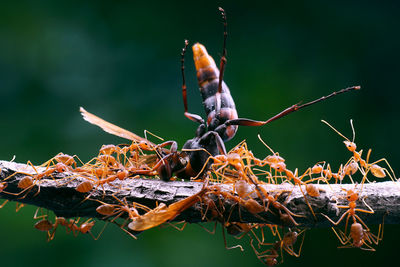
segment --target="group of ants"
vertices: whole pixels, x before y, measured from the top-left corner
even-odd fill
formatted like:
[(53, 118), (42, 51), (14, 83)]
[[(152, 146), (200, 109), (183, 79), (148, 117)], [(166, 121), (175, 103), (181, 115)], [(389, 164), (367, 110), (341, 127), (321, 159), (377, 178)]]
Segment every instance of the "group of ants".
[[(63, 173), (67, 174), (62, 180), (66, 181), (64, 185), (80, 178), (75, 190), (88, 196), (84, 199), (99, 202), (96, 210), (107, 222), (97, 236), (91, 233), (96, 221), (92, 218), (80, 223), (80, 218), (70, 219), (55, 216), (53, 223), (48, 214), (38, 207), (34, 215), (36, 229), (46, 232), (48, 241), (53, 240), (57, 227), (63, 227), (74, 235), (89, 233), (97, 241), (108, 222), (114, 223), (136, 240), (136, 233), (167, 223), (179, 229), (172, 221), (185, 210), (197, 204), (200, 206), (202, 221), (219, 223), (223, 228), (224, 242), (227, 249), (238, 248), (243, 250), (242, 245), (228, 246), (225, 237), (225, 231), (236, 238), (249, 237), (251, 246), (260, 260), (269, 267), (278, 264), (279, 256), (283, 262), (283, 251), (299, 258), (306, 230), (296, 221), (296, 217), (302, 217), (287, 208), (284, 202), (278, 201), (279, 195), (292, 193), (285, 190), (269, 192), (264, 185), (271, 184), (289, 184), (299, 188), (311, 212), (315, 216), (314, 212), (307, 199), (320, 197), (321, 190), (319, 184), (340, 183), (347, 178), (355, 185), (353, 189), (343, 189), (345, 193), (337, 198), (346, 198), (348, 204), (336, 206), (345, 211), (336, 222), (322, 214), (335, 227), (345, 220), (344, 230), (332, 228), (344, 248), (354, 247), (373, 251), (383, 236), (383, 227), (379, 226), (378, 233), (373, 234), (357, 213), (375, 213), (360, 196), (364, 182), (370, 182), (371, 176), (381, 179), (389, 176), (394, 182), (396, 178), (392, 169), (385, 158), (369, 164), (370, 149), (364, 159), (361, 151), (357, 151), (356, 144), (345, 137), (328, 123), (323, 121), (345, 139), (344, 143), (351, 155), (350, 159), (335, 172), (327, 162), (318, 162), (299, 176), (297, 168), (294, 172), (286, 168), (285, 159), (275, 152), (258, 136), (260, 140), (272, 153), (263, 159), (257, 158), (247, 147), (246, 142), (241, 142), (225, 155), (209, 156), (210, 165), (206, 168), (208, 161), (204, 166), (204, 173), (191, 180), (203, 183), (202, 189), (193, 195), (169, 205), (162, 203), (152, 209), (142, 204), (112, 197), (117, 201), (112, 204), (96, 199), (90, 199), (90, 192), (103, 189), (105, 184), (121, 191), (120, 184), (114, 184), (114, 180), (121, 180), (160, 177), (156, 167), (163, 143), (155, 146), (146, 141), (134, 142), (129, 145), (103, 145), (97, 156), (87, 163), (83, 163), (78, 157), (60, 153), (42, 165), (43, 169), (31, 165), (37, 174), (28, 174), (19, 180), (18, 187), (22, 190), (17, 193), (10, 193), (25, 197), (28, 192), (36, 187), (36, 194), (40, 194), (40, 184), (46, 179), (55, 179), (52, 174)], [(279, 225), (270, 222), (252, 223), (231, 220), (230, 218), (235, 209), (239, 212), (247, 212), (263, 221), (262, 213), (276, 213), (279, 217)], [(6, 193), (7, 181), (14, 173), (3, 180), (0, 185), (1, 191)], [(276, 241), (267, 242), (265, 228), (272, 234)], [(354, 176), (358, 172), (362, 177), (359, 184), (354, 181)], [(357, 208), (357, 203), (360, 199), (368, 209)], [(296, 240), (302, 235), (301, 244), (295, 249)], [(386, 164), (388, 168), (380, 167), (381, 162)], [(215, 233), (215, 226), (212, 231), (203, 227), (209, 232)], [(23, 204), (18, 204), (17, 209), (21, 208)], [(227, 209), (225, 204), (231, 202)]]
[[(40, 194), (40, 184), (46, 179), (60, 180), (53, 174), (65, 173), (63, 180), (67, 183), (79, 180), (75, 190), (86, 196), (84, 199), (98, 202), (96, 211), (107, 223), (96, 237), (92, 232), (96, 220), (92, 218), (80, 223), (80, 218), (72, 219), (56, 216), (53, 221), (41, 208), (37, 209), (34, 216), (36, 229), (46, 232), (49, 241), (54, 239), (57, 227), (63, 227), (74, 235), (89, 233), (94, 239), (98, 239), (108, 222), (114, 223), (135, 239), (137, 233), (166, 223), (177, 228), (174, 221), (182, 212), (193, 207), (200, 207), (202, 222), (213, 222), (222, 226), (225, 246), (227, 249), (238, 248), (243, 250), (242, 245), (228, 246), (225, 236), (225, 232), (238, 238), (249, 237), (251, 246), (259, 260), (268, 266), (274, 266), (283, 261), (283, 252), (299, 258), (305, 235), (305, 228), (295, 220), (302, 216), (290, 210), (280, 196), (292, 194), (291, 190), (268, 190), (266, 185), (291, 184), (293, 189), (298, 188), (301, 192), (312, 216), (316, 218), (309, 199), (320, 197), (320, 184), (341, 184), (347, 177), (355, 186), (351, 189), (343, 189), (344, 195), (340, 194), (337, 198), (345, 198), (348, 205), (337, 205), (337, 209), (344, 210), (341, 216), (336, 222), (326, 215), (322, 214), (332, 225), (333, 230), (344, 249), (353, 247), (373, 251), (383, 237), (383, 226), (380, 225), (377, 233), (373, 233), (359, 215), (360, 213), (371, 214), (375, 212), (361, 196), (364, 183), (371, 181), (371, 176), (380, 179), (387, 177), (397, 182), (394, 172), (385, 158), (369, 163), (371, 149), (364, 158), (362, 150), (358, 151), (354, 139), (355, 135), (352, 120), (353, 140), (347, 138), (327, 122), (323, 122), (345, 139), (344, 143), (352, 157), (335, 172), (327, 162), (320, 162), (308, 168), (300, 175), (298, 169), (292, 171), (286, 167), (285, 159), (275, 152), (258, 136), (260, 140), (272, 153), (263, 159), (257, 158), (248, 148), (244, 141), (226, 153), (225, 143), (234, 136), (239, 125), (246, 126), (259, 126), (264, 125), (298, 110), (342, 93), (361, 88), (357, 86), (349, 87), (307, 103), (293, 105), (265, 121), (259, 121), (238, 117), (233, 99), (223, 79), (226, 62), (227, 21), (225, 11), (219, 7), (224, 25), (224, 43), (219, 69), (203, 45), (197, 43), (193, 47), (193, 53), (201, 95), (207, 118), (206, 122), (201, 116), (188, 112), (187, 96), (184, 69), (184, 59), (188, 44), (187, 40), (181, 54), (181, 67), (183, 80), (182, 89), (185, 116), (199, 125), (194, 138), (187, 141), (179, 151), (176, 141), (168, 141), (156, 144), (129, 131), (108, 122), (80, 108), (85, 120), (100, 127), (107, 132), (132, 141), (130, 144), (114, 145), (102, 145), (98, 155), (87, 163), (83, 163), (78, 157), (60, 153), (38, 168), (29, 163), (35, 173), (27, 173), (18, 183), (18, 188), (22, 190), (16, 193), (6, 192), (7, 180), (18, 173), (12, 174), (0, 182), (0, 192), (14, 194), (24, 198), (34, 187)], [(91, 199), (92, 192), (103, 189), (107, 185), (119, 190), (116, 180), (141, 179), (157, 178), (167, 181), (182, 179), (201, 182), (204, 186), (196, 193), (169, 205), (162, 203), (153, 208), (111, 195), (116, 200), (111, 204), (98, 199)], [(245, 211), (250, 214), (260, 222), (246, 222), (240, 218)], [(278, 216), (278, 223), (269, 222), (262, 216), (269, 213)], [(265, 231), (269, 231), (275, 240), (269, 242)], [(231, 215), (237, 211), (240, 219), (231, 220)], [(357, 172), (362, 178), (357, 183), (353, 177)], [(367, 209), (356, 206), (361, 200)], [(336, 228), (345, 221), (344, 229)], [(301, 244), (296, 244), (300, 236), (302, 236)], [(17, 210), (23, 206), (19, 203)], [(383, 162), (387, 168), (381, 166)]]

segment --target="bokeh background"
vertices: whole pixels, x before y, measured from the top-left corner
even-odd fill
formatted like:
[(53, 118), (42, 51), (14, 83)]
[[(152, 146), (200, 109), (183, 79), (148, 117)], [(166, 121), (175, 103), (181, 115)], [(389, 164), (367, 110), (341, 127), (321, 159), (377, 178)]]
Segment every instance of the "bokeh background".
[[(262, 120), (301, 100), (308, 101), (342, 88), (361, 84), (362, 91), (348, 93), (293, 114), (264, 127), (240, 128), (235, 138), (227, 144), (228, 149), (245, 138), (255, 154), (263, 158), (269, 151), (256, 139), (258, 133), (287, 160), (288, 167), (304, 169), (318, 161), (327, 160), (335, 168), (350, 157), (339, 136), (319, 121), (323, 118), (333, 124), (347, 136), (351, 137), (349, 119), (354, 119), (358, 148), (373, 148), (372, 160), (386, 157), (398, 172), (400, 155), (398, 147), (399, 113), (398, 109), (399, 89), (398, 81), (400, 56), (399, 30), (400, 26), (399, 3), (395, 1), (292, 1), (265, 1), (261, 4), (253, 1), (203, 1), (190, 3), (186, 1), (51, 1), (39, 0), (35, 1), (1, 1), (0, 6), (0, 160), (10, 160), (15, 154), (17, 162), (31, 161), (38, 165), (60, 152), (78, 155), (84, 162), (94, 157), (102, 144), (125, 142), (83, 121), (78, 111), (79, 106), (140, 135), (146, 129), (168, 140), (176, 140), (180, 145), (193, 136), (197, 125), (184, 117), (181, 92), (180, 53), (184, 39), (205, 44), (211, 54), (217, 59), (221, 50), (223, 29), (217, 7), (222, 5), (226, 10), (229, 24), (228, 57), (225, 79), (235, 100), (240, 116)], [(134, 240), (114, 226), (108, 227), (99, 241), (94, 241), (88, 236), (71, 237), (60, 228), (54, 241), (47, 244), (45, 234), (33, 229), (33, 207), (25, 207), (16, 214), (14, 204), (7, 204), (0, 212), (0, 246), (2, 266), (231, 266), (262, 266), (244, 239), (239, 241), (228, 239), (230, 244), (243, 243), (246, 251), (224, 249), (221, 231), (212, 236), (196, 225), (189, 226), (181, 233), (170, 227), (147, 231)], [(329, 229), (308, 230), (300, 260), (286, 255), (284, 265), (299, 264), (310, 266), (375, 266), (396, 258), (400, 230), (398, 226), (385, 225), (385, 239), (374, 253), (351, 249), (337, 249), (338, 241)], [(204, 115), (190, 51), (188, 51), (186, 65), (189, 111)]]

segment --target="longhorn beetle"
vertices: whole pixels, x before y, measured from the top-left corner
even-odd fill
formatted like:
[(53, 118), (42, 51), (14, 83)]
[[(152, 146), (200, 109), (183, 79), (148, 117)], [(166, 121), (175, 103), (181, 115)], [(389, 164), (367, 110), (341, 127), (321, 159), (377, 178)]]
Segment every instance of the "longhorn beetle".
[[(100, 127), (107, 132), (131, 140), (141, 142), (145, 142), (156, 149), (160, 159), (152, 170), (139, 170), (133, 174), (148, 174), (152, 173), (156, 170), (160, 177), (164, 180), (169, 180), (174, 174), (179, 178), (188, 179), (199, 175), (203, 171), (208, 169), (203, 165), (212, 163), (208, 161), (209, 156), (214, 156), (226, 153), (224, 142), (233, 138), (237, 130), (238, 126), (259, 126), (264, 125), (298, 110), (342, 93), (360, 89), (360, 86), (354, 86), (343, 89), (304, 104), (295, 104), (287, 108), (265, 121), (260, 121), (238, 117), (234, 102), (229, 90), (223, 79), (226, 63), (226, 59), (227, 21), (225, 12), (220, 6), (219, 10), (222, 16), (224, 29), (223, 48), (219, 67), (218, 69), (213, 59), (207, 52), (204, 46), (198, 43), (193, 46), (193, 55), (197, 74), (198, 82), (203, 101), (203, 105), (207, 116), (207, 121), (197, 114), (188, 113), (186, 80), (184, 70), (184, 59), (188, 44), (187, 39), (181, 54), (182, 90), (184, 109), (184, 115), (189, 119), (200, 124), (196, 131), (195, 137), (187, 141), (183, 146), (182, 151), (178, 151), (176, 141), (169, 141), (156, 145), (141, 137), (117, 126), (107, 122), (81, 108), (81, 112), (85, 120)], [(165, 146), (170, 146), (170, 149), (166, 149)]]

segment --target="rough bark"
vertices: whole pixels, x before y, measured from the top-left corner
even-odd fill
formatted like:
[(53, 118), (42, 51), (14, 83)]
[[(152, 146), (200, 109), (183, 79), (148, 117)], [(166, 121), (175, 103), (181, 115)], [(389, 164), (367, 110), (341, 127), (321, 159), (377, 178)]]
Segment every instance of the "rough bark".
[[(126, 199), (127, 203), (136, 202), (152, 208), (162, 202), (168, 204), (181, 200), (198, 192), (204, 185), (200, 182), (176, 181), (165, 182), (157, 179), (126, 179), (122, 181), (116, 180), (112, 185), (106, 184), (102, 187), (100, 186), (87, 193), (81, 193), (75, 190), (76, 186), (86, 179), (74, 173), (55, 173), (50, 177), (43, 177), (35, 186), (21, 193), (21, 189), (17, 187), (19, 181), (27, 174), (36, 174), (32, 167), (14, 162), (0, 161), (1, 174), (0, 181), (8, 184), (0, 194), (0, 198), (16, 201), (48, 209), (54, 212), (57, 216), (70, 217), (91, 217), (101, 219), (103, 216), (96, 212), (96, 208), (101, 205), (100, 201), (111, 204), (118, 204), (117, 198), (122, 200)], [(355, 184), (334, 184), (330, 185), (322, 184), (318, 185), (322, 195), (318, 197), (304, 196), (305, 188), (301, 191), (299, 187), (289, 184), (266, 185), (266, 189), (273, 195), (277, 192), (284, 192), (277, 195), (277, 200), (298, 216), (293, 218), (303, 227), (331, 227), (332, 225), (321, 213), (325, 214), (336, 222), (347, 209), (338, 209), (336, 205), (347, 205), (344, 189), (355, 189)], [(366, 224), (380, 224), (385, 216), (385, 224), (400, 224), (400, 184), (396, 182), (380, 182), (361, 185), (356, 187), (360, 192), (360, 199), (357, 203), (357, 208), (368, 209), (361, 200), (363, 199), (376, 213), (372, 214), (357, 212)], [(219, 208), (230, 221), (243, 222), (285, 224), (279, 217), (279, 212), (270, 205), (267, 211), (255, 215), (250, 213), (232, 200), (224, 200), (212, 194), (208, 195), (224, 206)], [(198, 203), (184, 212), (175, 220), (197, 223), (202, 221), (204, 212), (207, 208), (204, 203)], [(306, 199), (316, 214), (316, 220), (307, 205)], [(232, 190), (231, 185), (221, 185), (223, 189), (228, 191)], [(254, 194), (254, 199), (261, 203), (263, 202)], [(40, 172), (41, 168), (35, 168)]]

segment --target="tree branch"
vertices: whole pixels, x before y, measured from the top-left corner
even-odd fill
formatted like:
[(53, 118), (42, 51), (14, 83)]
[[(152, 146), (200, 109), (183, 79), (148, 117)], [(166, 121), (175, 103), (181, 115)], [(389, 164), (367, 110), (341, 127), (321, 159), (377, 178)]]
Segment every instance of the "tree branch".
[[(128, 203), (135, 202), (154, 208), (159, 202), (170, 204), (195, 194), (201, 190), (204, 183), (176, 181), (165, 182), (157, 179), (135, 179), (115, 180), (112, 185), (106, 184), (93, 189), (88, 193), (81, 193), (75, 190), (76, 186), (87, 179), (76, 174), (67, 172), (61, 173), (54, 172), (50, 177), (44, 177), (39, 181), (34, 181), (34, 186), (25, 190), (18, 188), (18, 183), (24, 176), (36, 174), (45, 168), (37, 167), (33, 168), (29, 165), (5, 161), (0, 161), (1, 174), (0, 180), (3, 184), (3, 190), (0, 189), (0, 198), (33, 205), (53, 211), (57, 216), (68, 217), (91, 217), (101, 219), (105, 217), (96, 212), (96, 208), (102, 204), (98, 201), (110, 204), (119, 204), (118, 199), (126, 199)], [(339, 209), (336, 205), (347, 205), (344, 189), (354, 189), (356, 185), (350, 184), (334, 184), (330, 185), (324, 184), (317, 185), (322, 193), (319, 197), (304, 196), (305, 189), (287, 183), (279, 185), (265, 185), (266, 190), (272, 195), (276, 194), (277, 201), (283, 204), (292, 212), (298, 216), (294, 217), (297, 223), (304, 227), (330, 227), (333, 225), (320, 214), (322, 213), (328, 216), (336, 222), (347, 209)], [(380, 224), (385, 215), (385, 224), (400, 224), (400, 184), (396, 182), (382, 182), (360, 185), (356, 187), (360, 194), (359, 199), (364, 201), (374, 210), (374, 214), (356, 212), (366, 224)], [(208, 196), (216, 202), (224, 206), (218, 209), (224, 212), (224, 218), (232, 222), (271, 223), (281, 225), (286, 225), (279, 216), (279, 212), (270, 205), (267, 211), (254, 215), (236, 202), (230, 199), (225, 200), (209, 191)], [(207, 209), (206, 203), (197, 203), (180, 214), (175, 220), (193, 223), (201, 222)], [(222, 183), (221, 187), (224, 191), (232, 192), (232, 185)], [(369, 209), (362, 201), (357, 201), (357, 208)], [(306, 202), (307, 200), (316, 215), (315, 220)], [(253, 194), (253, 198), (260, 203), (263, 201)]]

